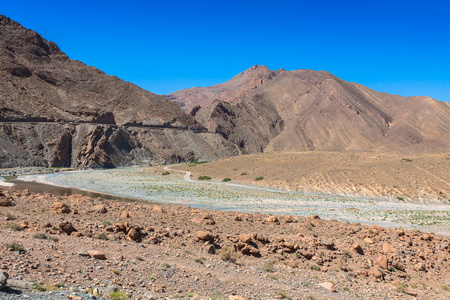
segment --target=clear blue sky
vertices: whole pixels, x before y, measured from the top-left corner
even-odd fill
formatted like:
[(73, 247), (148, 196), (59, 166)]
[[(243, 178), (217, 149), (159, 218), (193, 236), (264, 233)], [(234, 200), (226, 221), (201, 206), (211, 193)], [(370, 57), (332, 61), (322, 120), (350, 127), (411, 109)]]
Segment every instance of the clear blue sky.
[(1, 13), (40, 33), (44, 38), (54, 41), (69, 57), (96, 67), (111, 75), (115, 75), (155, 93), (164, 94), (195, 86), (206, 86), (222, 82), (255, 64), (265, 65), (272, 69), (303, 69), (326, 70), (347, 81), (357, 82), (380, 91), (403, 95), (426, 95), (442, 101), (450, 101), (450, 1), (417, 0), (399, 1), (367, 1), (363, 0), (303, 1), (172, 1), (168, 0), (152, 1), (18, 1), (1, 1), (0, 8)]

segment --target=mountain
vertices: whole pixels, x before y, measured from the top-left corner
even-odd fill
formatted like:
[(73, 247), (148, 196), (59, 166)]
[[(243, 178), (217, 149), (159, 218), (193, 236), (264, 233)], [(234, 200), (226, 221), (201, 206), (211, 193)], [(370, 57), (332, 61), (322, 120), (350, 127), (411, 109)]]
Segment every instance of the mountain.
[(404, 97), (378, 92), (356, 83), (347, 82), (325, 71), (301, 70), (289, 71), (283, 70), (271, 71), (267, 67), (255, 65), (224, 83), (204, 88), (195, 88), (178, 91), (166, 97), (186, 110), (190, 110), (191, 115), (211, 132), (217, 132), (248, 153), (279, 151), (346, 151), (363, 152), (368, 151), (410, 153), (445, 151), (450, 150), (450, 107), (448, 103), (438, 101), (428, 97)]
[(154, 94), (78, 61), (72, 60), (58, 48), (56, 44), (46, 40), (37, 33), (0, 14), (0, 167), (26, 165), (110, 167), (158, 161), (179, 161), (201, 159), (209, 160), (237, 154), (235, 147), (217, 134), (207, 133), (204, 127), (187, 115), (177, 106), (163, 97)]

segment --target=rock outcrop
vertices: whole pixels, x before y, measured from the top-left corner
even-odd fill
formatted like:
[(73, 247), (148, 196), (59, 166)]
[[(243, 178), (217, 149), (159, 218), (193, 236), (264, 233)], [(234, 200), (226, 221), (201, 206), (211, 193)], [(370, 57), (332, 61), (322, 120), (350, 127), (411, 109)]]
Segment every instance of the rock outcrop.
[(78, 61), (74, 61), (61, 51), (55, 43), (46, 40), (37, 33), (23, 27), (18, 23), (0, 15), (0, 167), (26, 166), (111, 167), (152, 162), (200, 160), (209, 160), (237, 154), (236, 147), (218, 135), (209, 133), (191, 117), (185, 114), (180, 108), (163, 97), (154, 94)]

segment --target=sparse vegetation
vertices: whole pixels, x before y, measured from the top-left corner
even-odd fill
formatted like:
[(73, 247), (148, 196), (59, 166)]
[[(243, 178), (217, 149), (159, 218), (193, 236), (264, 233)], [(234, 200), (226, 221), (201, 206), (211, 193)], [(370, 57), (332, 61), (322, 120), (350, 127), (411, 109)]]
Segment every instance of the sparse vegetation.
[(16, 216), (9, 212), (8, 211), (5, 215), (6, 219), (9, 220), (15, 220), (16, 218)]
[(15, 223), (8, 223), (6, 226), (7, 229), (11, 229), (15, 231), (21, 231), (25, 229), (19, 224)]
[(47, 289), (43, 286), (38, 284), (34, 284), (36, 285), (33, 285), (33, 289), (41, 292), (45, 292)]
[(260, 181), (264, 179), (264, 177), (260, 176), (259, 176), (255, 178), (255, 181)]
[(237, 259), (237, 255), (233, 249), (229, 247), (225, 247), (221, 249), (219, 254), (220, 258), (224, 261), (228, 261), (234, 263), (235, 263)]
[(404, 201), (404, 198), (400, 196), (397, 196), (396, 199), (400, 201)]
[(203, 176), (199, 176), (198, 179), (199, 180), (211, 180), (211, 177), (206, 175), (201, 175)]
[(4, 245), (8, 250), (13, 251), (22, 251), (24, 250), (24, 246), (20, 243), (16, 242), (13, 242), (9, 243), (5, 243)]
[(162, 270), (171, 268), (171, 265), (167, 263), (161, 263), (160, 265), (160, 269), (162, 269)]
[(274, 263), (271, 261), (269, 261), (265, 263), (264, 267), (263, 267), (265, 271), (270, 272), (272, 272), (274, 268)]
[(247, 173), (246, 172), (243, 172), (239, 175), (245, 176), (243, 175), (247, 175)]
[(166, 171), (164, 171), (164, 173), (163, 171), (161, 175), (165, 176), (166, 175), (170, 175), (170, 172)]
[(229, 177), (225, 178), (221, 181), (223, 182), (227, 182), (231, 181), (231, 178), (227, 178)]
[(121, 291), (116, 291), (118, 292), (114, 292), (109, 295), (109, 298), (112, 300), (127, 300), (129, 299), (128, 295)]
[(194, 261), (198, 263), (203, 264), (206, 259), (203, 257), (199, 258), (194, 259)]
[(91, 237), (94, 239), (108, 240), (108, 237), (106, 233), (99, 233), (94, 235)]
[(121, 271), (117, 269), (112, 270), (113, 273), (117, 275), (120, 275), (121, 273)]

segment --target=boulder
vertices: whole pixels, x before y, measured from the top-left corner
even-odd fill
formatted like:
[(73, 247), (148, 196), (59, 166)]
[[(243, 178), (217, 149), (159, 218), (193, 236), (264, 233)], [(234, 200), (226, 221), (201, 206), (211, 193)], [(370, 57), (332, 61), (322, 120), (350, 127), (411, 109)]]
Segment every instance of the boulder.
[(140, 235), (139, 230), (138, 232), (135, 228), (131, 228), (128, 233), (128, 237), (131, 239), (137, 241), (135, 240), (139, 239)]
[(364, 239), (364, 242), (368, 244), (373, 244), (374, 242), (372, 239), (367, 237), (367, 238)]
[(329, 249), (333, 249), (335, 245), (336, 244), (332, 241), (327, 239), (322, 239), (322, 244), (328, 248)]
[(357, 243), (354, 243), (352, 246), (353, 251), (354, 251), (360, 254), (363, 254), (363, 251), (361, 245)]
[(252, 239), (252, 237), (248, 234), (242, 234), (239, 236), (239, 240), (243, 243), (247, 244), (251, 243)]
[(213, 239), (213, 238), (212, 234), (204, 231), (198, 231), (196, 234), (196, 236), (199, 240), (204, 241), (212, 241)]
[(6, 198), (0, 198), (0, 207), (9, 207), (14, 205), (12, 201), (10, 199)]
[(388, 268), (388, 260), (386, 256), (385, 255), (381, 255), (377, 257), (375, 261), (375, 264), (381, 268), (387, 270)]
[(104, 205), (96, 205), (95, 207), (94, 205), (94, 210), (98, 213), (107, 213), (108, 211)]
[(212, 218), (212, 216), (208, 213), (203, 213), (193, 218), (191, 221), (195, 223), (207, 225), (214, 225), (215, 223), (215, 222)]
[(154, 205), (152, 209), (152, 210), (156, 212), (163, 213), (164, 211), (162, 207), (163, 206), (158, 205)]
[(336, 287), (333, 283), (329, 282), (323, 282), (318, 285), (332, 292), (336, 292)]
[(94, 250), (90, 250), (92, 251), (88, 251), (88, 253), (91, 258), (98, 259), (106, 259), (106, 257), (104, 253), (100, 251)]
[(392, 246), (392, 245), (388, 243), (384, 243), (382, 247), (384, 253), (389, 254), (396, 255), (398, 253), (397, 249)]
[(9, 274), (3, 271), (0, 271), (0, 290), (4, 288), (5, 286), (6, 288), (8, 277), (9, 279)]
[(370, 268), (368, 273), (372, 276), (377, 279), (381, 279), (383, 278), (383, 274), (378, 268), (374, 267)]
[(73, 232), (76, 231), (77, 231), (69, 221), (65, 221), (60, 223), (59, 222), (58, 226), (62, 231), (69, 235)]
[(56, 202), (52, 204), (51, 208), (54, 212), (59, 214), (62, 213), (70, 213), (71, 211), (70, 207), (66, 204), (61, 202)]
[(402, 263), (398, 261), (394, 261), (392, 264), (393, 267), (401, 271), (405, 272), (406, 268), (405, 267), (403, 263), (402, 265)]
[(269, 223), (271, 223), (280, 224), (280, 223), (279, 219), (275, 216), (270, 216), (266, 218), (263, 222), (264, 224)]

